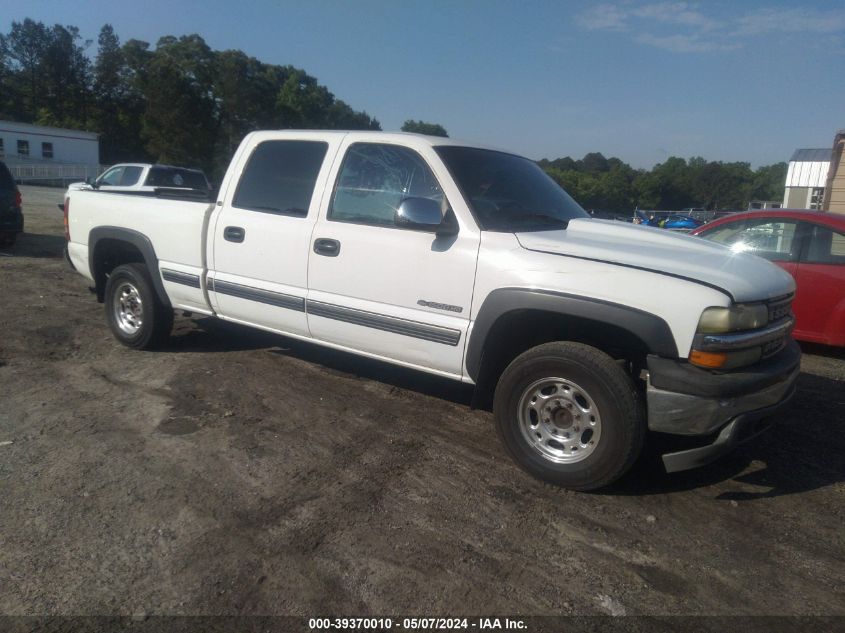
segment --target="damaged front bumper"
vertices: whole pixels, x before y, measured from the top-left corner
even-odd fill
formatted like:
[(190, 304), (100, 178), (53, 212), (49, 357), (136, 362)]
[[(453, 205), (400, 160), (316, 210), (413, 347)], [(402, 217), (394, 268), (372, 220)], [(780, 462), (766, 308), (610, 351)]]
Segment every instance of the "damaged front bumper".
[(795, 386), (800, 369), (800, 347), (791, 339), (780, 353), (751, 367), (731, 372), (717, 373), (695, 367), (686, 362), (649, 356), (647, 387), (648, 425), (651, 431), (677, 436), (685, 436), (689, 439), (701, 438), (701, 445), (664, 455), (663, 462), (668, 472), (679, 471), (700, 466), (712, 461), (767, 428), (769, 418), (785, 406), (794, 394)]

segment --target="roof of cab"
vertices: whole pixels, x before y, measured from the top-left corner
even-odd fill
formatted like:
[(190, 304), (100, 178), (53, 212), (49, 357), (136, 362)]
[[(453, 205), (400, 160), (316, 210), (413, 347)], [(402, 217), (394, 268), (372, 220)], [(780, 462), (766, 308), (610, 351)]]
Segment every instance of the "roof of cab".
[(352, 142), (374, 142), (391, 143), (411, 146), (427, 145), (432, 147), (443, 146), (454, 146), (475, 148), (515, 154), (515, 152), (471, 141), (406, 132), (362, 131), (353, 130), (265, 130), (253, 132), (246, 138), (254, 136), (258, 141), (275, 139), (292, 138), (306, 140), (310, 137), (315, 138), (327, 139), (333, 137), (344, 137), (349, 136)]

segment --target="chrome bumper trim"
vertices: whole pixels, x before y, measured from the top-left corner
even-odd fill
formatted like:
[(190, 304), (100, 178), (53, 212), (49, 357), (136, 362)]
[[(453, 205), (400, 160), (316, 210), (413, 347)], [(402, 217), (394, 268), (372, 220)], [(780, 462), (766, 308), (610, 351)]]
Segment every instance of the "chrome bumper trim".
[(791, 316), (781, 322), (758, 330), (724, 334), (696, 334), (692, 347), (697, 350), (704, 351), (728, 351), (744, 349), (762, 345), (788, 336), (794, 325), (795, 319)]
[(679, 435), (705, 435), (716, 431), (731, 419), (739, 415), (774, 405), (783, 400), (794, 386), (801, 368), (797, 367), (781, 381), (757, 392), (739, 396), (724, 398), (709, 398), (667, 391), (653, 387), (649, 378), (647, 383), (648, 428), (653, 431)]

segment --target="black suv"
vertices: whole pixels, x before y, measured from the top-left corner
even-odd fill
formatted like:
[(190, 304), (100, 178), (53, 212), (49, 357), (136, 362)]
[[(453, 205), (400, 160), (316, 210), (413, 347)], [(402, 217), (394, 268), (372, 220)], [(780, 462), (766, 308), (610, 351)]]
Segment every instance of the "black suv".
[(14, 243), (18, 233), (23, 232), (22, 198), (14, 179), (4, 163), (0, 161), (0, 246), (10, 246)]

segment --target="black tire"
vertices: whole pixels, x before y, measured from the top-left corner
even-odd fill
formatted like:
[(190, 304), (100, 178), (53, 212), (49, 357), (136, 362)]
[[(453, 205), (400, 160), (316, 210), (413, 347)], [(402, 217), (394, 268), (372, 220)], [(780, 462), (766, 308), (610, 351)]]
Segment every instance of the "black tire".
[(106, 284), (104, 300), (106, 319), (113, 334), (123, 345), (136, 349), (152, 349), (161, 345), (168, 337), (173, 325), (173, 311), (161, 302), (155, 292), (148, 270), (144, 264), (131, 263), (116, 267), (109, 276)]
[(15, 244), (17, 237), (17, 233), (10, 233), (6, 234), (0, 234), (0, 246), (9, 247), (13, 246)]
[(494, 400), (494, 414), (498, 434), (510, 455), (522, 468), (537, 478), (569, 489), (585, 491), (604, 487), (621, 477), (633, 464), (641, 452), (646, 429), (641, 398), (630, 377), (610, 356), (588, 345), (570, 342), (554, 342), (535, 347), (518, 356), (504, 371), (497, 384)]

